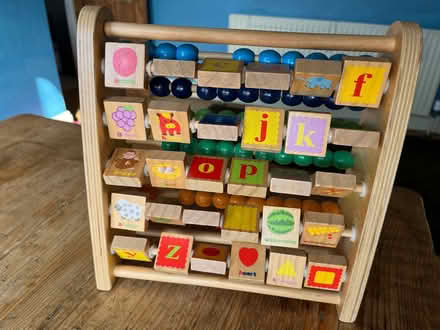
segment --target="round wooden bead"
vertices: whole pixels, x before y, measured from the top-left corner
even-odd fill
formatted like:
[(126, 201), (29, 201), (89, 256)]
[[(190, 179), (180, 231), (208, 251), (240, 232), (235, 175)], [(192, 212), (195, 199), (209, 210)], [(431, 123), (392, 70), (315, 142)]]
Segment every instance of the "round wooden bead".
[(212, 201), (214, 206), (218, 209), (225, 209), (227, 206), (229, 202), (229, 195), (225, 193), (215, 193), (213, 196)]
[(216, 154), (217, 156), (230, 158), (233, 157), (234, 153), (234, 143), (233, 143), (229, 141), (219, 141), (216, 145)]
[(322, 213), (323, 212), (328, 213), (341, 214), (341, 211), (339, 206), (338, 203), (331, 201), (323, 201), (321, 204)]
[(261, 213), (265, 204), (265, 199), (263, 198), (254, 197), (250, 197), (246, 202), (247, 205), (255, 206), (257, 207), (259, 212)]
[(229, 200), (229, 204), (232, 205), (245, 205), (246, 203), (247, 198), (245, 196), (237, 195), (231, 195)]
[(259, 61), (260, 63), (277, 64), (281, 63), (281, 57), (279, 53), (277, 51), (273, 50), (263, 50), (259, 55)]
[(284, 202), (283, 206), (285, 207), (292, 208), (297, 208), (301, 209), (302, 203), (300, 199), (294, 198), (287, 198)]
[(170, 43), (161, 43), (156, 49), (155, 54), (157, 58), (162, 59), (175, 59), (176, 57), (176, 46)]
[(203, 87), (197, 86), (197, 94), (200, 99), (207, 100), (213, 100), (217, 95), (217, 88), (209, 87)]
[(298, 58), (304, 58), (304, 57), (300, 52), (296, 51), (288, 51), (282, 56), (281, 61), (282, 64), (286, 64), (290, 66), (290, 68), (294, 67)]
[(293, 159), (294, 159), (295, 164), (296, 164), (300, 166), (307, 166), (313, 163), (313, 158), (312, 156), (302, 155), (295, 154)]
[(191, 44), (183, 44), (179, 46), (178, 45), (176, 52), (176, 59), (178, 60), (197, 61), (198, 57), (198, 48)]
[(337, 54), (335, 54), (329, 57), (331, 58), (328, 59), (335, 61), (342, 61), (344, 56), (346, 56), (345, 54), (339, 53)]
[(198, 153), (202, 155), (208, 155), (212, 156), (215, 155), (216, 151), (216, 141), (212, 140), (208, 140), (202, 139), (204, 140), (199, 140), (198, 147)]
[(320, 52), (313, 52), (306, 56), (306, 59), (321, 60), (326, 60), (329, 58), (326, 55)]
[(170, 81), (166, 77), (158, 76), (151, 79), (149, 84), (151, 92), (156, 96), (162, 97), (167, 96), (170, 94)]
[(341, 105), (336, 105), (334, 101), (334, 98), (330, 97), (329, 96), (325, 102), (325, 106), (330, 109), (333, 110), (339, 110), (345, 107)]
[(260, 99), (263, 103), (270, 104), (271, 104), (275, 103), (279, 101), (281, 96), (281, 92), (280, 90), (260, 89)]
[(323, 157), (313, 157), (313, 164), (318, 167), (322, 168), (326, 168), (331, 166), (333, 162), (334, 153), (330, 150), (327, 150), (326, 153), (327, 154)]
[(194, 204), (195, 198), (195, 194), (193, 191), (189, 190), (180, 190), (179, 193), (179, 201), (181, 205), (190, 206)]
[(334, 152), (333, 159), (333, 166), (339, 169), (348, 169), (353, 167), (354, 165), (354, 159), (352, 153), (344, 150), (342, 150)]
[(213, 194), (208, 192), (197, 191), (195, 194), (195, 202), (198, 206), (203, 207), (207, 207), (211, 206)]
[(249, 150), (246, 150), (242, 149), (240, 143), (237, 143), (234, 148), (234, 156), (240, 158), (252, 158), (253, 152)]
[(218, 87), (217, 93), (218, 97), (223, 101), (226, 102), (231, 102), (238, 98), (238, 89), (219, 88)]
[(307, 199), (302, 202), (302, 209), (303, 213), (307, 211), (320, 212), (321, 212), (321, 207), (320, 203), (314, 200)]
[(176, 78), (171, 84), (171, 90), (174, 96), (178, 98), (183, 99), (189, 98), (192, 94), (191, 88), (192, 84), (190, 80), (185, 78)]
[(258, 159), (272, 161), (274, 158), (275, 154), (270, 152), (260, 151), (256, 151), (255, 154), (255, 158)]
[(246, 66), (247, 64), (255, 61), (255, 54), (251, 49), (247, 48), (239, 48), (233, 52), (232, 57), (233, 60), (243, 61)]
[(303, 100), (302, 100), (304, 104), (310, 107), (318, 107), (322, 105), (327, 99), (328, 98), (313, 96), (303, 96)]
[(259, 92), (258, 89), (252, 88), (245, 88), (243, 84), (238, 93), (238, 97), (242, 102), (251, 103), (257, 101), (258, 99)]
[(283, 91), (282, 93), (281, 100), (283, 103), (284, 104), (290, 106), (294, 106), (298, 105), (302, 102), (303, 98), (301, 95), (293, 95), (291, 94), (287, 91)]
[(284, 202), (282, 198), (278, 196), (272, 196), (268, 198), (267, 197), (265, 204), (267, 206), (279, 206), (279, 207), (283, 206)]
[(290, 154), (286, 154), (283, 150), (281, 152), (274, 154), (274, 160), (277, 164), (284, 165), (288, 165), (294, 162), (294, 155)]

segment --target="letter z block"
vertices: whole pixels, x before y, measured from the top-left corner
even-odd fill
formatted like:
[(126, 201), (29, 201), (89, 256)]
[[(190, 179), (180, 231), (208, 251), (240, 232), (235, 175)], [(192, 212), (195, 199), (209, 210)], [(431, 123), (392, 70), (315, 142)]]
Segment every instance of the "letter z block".
[(304, 282), (304, 287), (314, 288), (332, 291), (340, 291), (347, 265), (346, 259), (344, 256), (334, 255), (327, 255), (309, 254), (307, 276)]
[(172, 233), (166, 233), (162, 232), (155, 261), (154, 270), (170, 273), (188, 274), (188, 270), (190, 262), (193, 242), (193, 237), (188, 235), (184, 235)]
[(224, 59), (206, 58), (203, 63), (199, 66), (197, 74), (198, 80), (198, 86), (203, 87), (226, 88), (238, 89), (241, 87), (243, 66), (243, 62), (230, 59)]
[(266, 284), (300, 289), (302, 286), (304, 277), (304, 273), (307, 259), (305, 251), (297, 249), (275, 248), (271, 248), (269, 260), (268, 272)]
[(150, 179), (151, 185), (155, 187), (172, 188), (185, 188), (185, 152), (152, 150), (145, 152), (146, 158), (146, 162)]
[(228, 164), (228, 159), (222, 157), (204, 156), (195, 155), (192, 159), (191, 164), (186, 179), (186, 189), (191, 190), (204, 191), (208, 192), (223, 193), (226, 168)]
[(227, 191), (230, 194), (264, 198), (266, 197), (268, 182), (268, 161), (264, 160), (258, 160), (237, 158), (233, 158), (231, 162), (230, 173)]

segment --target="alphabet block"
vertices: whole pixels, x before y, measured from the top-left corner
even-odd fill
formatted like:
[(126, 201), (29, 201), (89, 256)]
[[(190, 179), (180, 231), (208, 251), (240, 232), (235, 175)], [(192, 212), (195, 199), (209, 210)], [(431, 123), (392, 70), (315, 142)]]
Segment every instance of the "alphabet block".
[(238, 141), (240, 121), (238, 116), (229, 116), (214, 114), (206, 114), (200, 121), (197, 128), (197, 137), (200, 139), (208, 139), (228, 141)]
[(226, 168), (228, 163), (228, 159), (222, 157), (204, 156), (195, 155), (192, 159), (191, 164), (186, 179), (186, 189), (192, 190), (222, 193), (224, 190), (224, 184)]
[(279, 109), (256, 107), (247, 107), (245, 108), (244, 119), (243, 134), (241, 146), (243, 149), (250, 150), (259, 150), (277, 152), (281, 150), (283, 138), (284, 122), (284, 109)]
[(145, 209), (145, 215), (148, 220), (154, 222), (169, 224), (178, 225), (184, 225), (181, 215), (182, 215), (182, 205), (176, 205), (160, 203), (147, 203)]
[(345, 229), (344, 216), (339, 214), (308, 211), (304, 213), (303, 223), (304, 221), (304, 230), (301, 239), (301, 244), (336, 248), (344, 230)]
[(111, 249), (122, 259), (150, 262), (152, 261), (148, 255), (149, 243), (146, 238), (130, 237), (115, 235), (112, 242)]
[(190, 224), (216, 227), (220, 227), (220, 212), (216, 211), (195, 210), (191, 209), (184, 209), (183, 214), (183, 221), (185, 225)]
[(128, 97), (112, 97), (104, 100), (104, 105), (109, 133), (111, 139), (137, 140), (146, 141), (146, 133), (144, 113), (145, 113), (145, 98)]
[(317, 171), (312, 177), (312, 194), (316, 195), (334, 197), (344, 197), (348, 195), (353, 192), (356, 186), (356, 176), (351, 174), (344, 174), (324, 172)]
[(289, 66), (284, 64), (271, 64), (263, 63), (253, 62), (246, 65), (245, 80), (245, 87), (248, 88), (266, 89), (281, 90), (289, 90), (291, 72), (290, 74)]
[(153, 59), (151, 71), (156, 76), (167, 76), (176, 77), (195, 78), (196, 74), (196, 61), (173, 60), (167, 59)]
[(125, 194), (112, 193), (111, 198), (111, 227), (116, 229), (120, 229), (136, 231), (146, 231), (145, 210), (146, 197), (142, 196), (129, 195)]
[(194, 253), (191, 259), (191, 270), (194, 271), (204, 272), (225, 275), (227, 267), (227, 259), (230, 249), (229, 247), (221, 245), (213, 244), (200, 243), (195, 244)]
[(145, 155), (143, 150), (122, 148), (116, 148), (109, 163), (104, 172), (103, 177), (106, 184), (110, 185), (134, 187), (141, 187), (145, 182), (144, 170), (145, 160)]
[(225, 214), (224, 223), (221, 232), (221, 238), (227, 240), (232, 241), (253, 242), (257, 243), (259, 235), (259, 212), (257, 207), (248, 205), (228, 205)]
[(184, 235), (172, 233), (163, 233), (162, 231), (154, 266), (154, 270), (170, 273), (188, 274), (188, 270), (190, 261), (193, 242), (193, 237), (188, 235)]
[(189, 112), (190, 107), (188, 102), (183, 101), (153, 100), (148, 104), (148, 114), (152, 131), (153, 139), (157, 141), (175, 142), (182, 143), (190, 143)]
[(266, 250), (264, 246), (258, 244), (248, 243), (233, 242), (231, 252), (231, 263), (229, 273), (229, 279), (232, 280), (244, 281), (256, 284), (264, 284), (265, 274), (265, 270)]
[(123, 43), (107, 42), (105, 45), (105, 86), (108, 87), (120, 88), (143, 89), (144, 85), (145, 59), (145, 44)]
[(183, 152), (168, 151), (154, 150), (150, 150), (145, 152), (148, 171), (150, 177), (151, 185), (155, 187), (174, 188), (185, 188), (185, 153)]
[(296, 154), (323, 157), (326, 152), (331, 118), (331, 114), (302, 112), (296, 112), (290, 111), (289, 115), (285, 148), (285, 152), (288, 154)]
[(378, 108), (380, 104), (382, 97), (388, 78), (391, 67), (391, 61), (385, 58), (357, 57), (343, 57), (344, 67), (335, 102), (338, 105), (344, 105), (365, 107)]
[(327, 97), (331, 96), (334, 90), (336, 89), (341, 77), (342, 69), (342, 62), (340, 61), (319, 60), (305, 59), (297, 59), (294, 72), (294, 77), (290, 92), (295, 95), (307, 95)]
[(237, 158), (233, 158), (231, 162), (227, 193), (235, 195), (240, 195), (265, 198), (266, 197), (268, 181), (268, 161), (264, 160), (257, 160)]
[(310, 175), (305, 171), (292, 168), (280, 167), (272, 167), (270, 171), (271, 175), (270, 190), (272, 192), (305, 196), (311, 196), (312, 184)]
[(243, 62), (230, 59), (224, 59), (206, 58), (200, 66), (199, 66), (197, 74), (198, 78), (198, 86), (204, 87), (227, 88), (239, 89), (241, 86), (243, 66)]
[(262, 235), (261, 244), (265, 245), (286, 247), (297, 248), (299, 243), (299, 233), (301, 213), (301, 209), (296, 208), (292, 208), (272, 206), (263, 206), (263, 216)]
[(311, 253), (308, 257), (308, 269), (307, 276), (304, 282), (304, 287), (315, 288), (332, 291), (339, 291), (341, 287), (346, 269), (347, 262), (345, 256), (333, 255), (319, 255), (315, 253)]
[(331, 128), (330, 131), (329, 142), (336, 145), (340, 145), (356, 147), (361, 147), (377, 149), (379, 144), (380, 138), (380, 132), (374, 131), (370, 131), (350, 129), (336, 128)]
[(266, 284), (300, 289), (302, 287), (304, 276), (304, 272), (307, 260), (306, 253), (302, 250), (297, 249), (275, 248), (271, 248), (269, 260), (268, 272)]

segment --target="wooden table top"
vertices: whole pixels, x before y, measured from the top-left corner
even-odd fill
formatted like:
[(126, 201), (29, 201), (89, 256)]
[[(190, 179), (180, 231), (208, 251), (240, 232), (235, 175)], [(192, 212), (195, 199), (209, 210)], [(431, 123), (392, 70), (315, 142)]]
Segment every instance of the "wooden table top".
[(0, 122), (0, 328), (103, 328), (108, 329), (133, 328), (166, 329), (170, 328), (273, 329), (440, 329), (440, 259), (434, 256), (432, 243), (424, 212), (423, 201), (417, 193), (401, 188), (394, 189), (381, 237), (362, 305), (356, 322), (352, 324), (339, 323), (334, 305), (330, 305), (234, 291), (146, 281), (119, 279), (111, 292), (96, 291), (93, 270), (87, 211), (80, 130), (78, 126), (27, 115)]

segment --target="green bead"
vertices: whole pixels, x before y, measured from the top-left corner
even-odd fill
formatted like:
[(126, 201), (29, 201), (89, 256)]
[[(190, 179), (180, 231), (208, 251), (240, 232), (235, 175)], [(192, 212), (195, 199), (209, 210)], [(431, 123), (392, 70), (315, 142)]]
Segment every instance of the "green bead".
[(218, 113), (219, 115), (230, 116), (236, 116), (236, 113), (231, 110), (223, 110)]
[(202, 155), (208, 155), (212, 156), (215, 155), (216, 151), (216, 142), (213, 140), (200, 140), (198, 144), (198, 153)]
[(338, 168), (339, 169), (348, 169), (353, 167), (354, 165), (354, 160), (353, 156), (350, 152), (342, 150), (341, 151), (337, 151), (334, 153), (333, 162), (334, 167)]
[(183, 143), (180, 144), (180, 151), (182, 151), (187, 153), (192, 154), (197, 152), (197, 139), (196, 139), (192, 137), (191, 139), (191, 143), (187, 144)]
[(244, 119), (244, 111), (241, 112), (237, 114), (239, 115), (237, 115), (240, 119), (241, 123)]
[(179, 143), (173, 142), (165, 142), (164, 140), (161, 144), (161, 148), (162, 150), (171, 151), (178, 151), (179, 149)]
[(290, 154), (287, 154), (283, 151), (279, 152), (281, 153), (276, 153), (274, 156), (274, 160), (277, 164), (282, 165), (288, 165), (294, 162), (294, 155)]
[(251, 151), (242, 149), (240, 143), (237, 143), (234, 148), (234, 156), (240, 158), (252, 158), (253, 152)]
[(351, 120), (337, 118), (333, 118), (331, 121), (331, 127), (337, 128), (354, 129), (360, 129), (361, 127), (359, 124)]
[(313, 163), (313, 158), (312, 156), (302, 155), (294, 155), (294, 161), (297, 165), (302, 166), (307, 166)]
[(234, 153), (234, 145), (232, 142), (228, 141), (221, 141), (217, 143), (216, 148), (216, 155), (222, 157), (229, 157), (227, 158), (233, 157)]
[(256, 151), (255, 154), (255, 158), (258, 159), (272, 161), (274, 158), (274, 153), (262, 151)]
[(209, 113), (213, 113), (212, 112), (209, 108), (204, 108), (199, 110), (194, 113), (194, 117), (193, 117), (196, 121), (200, 121), (202, 118), (204, 116)]
[(323, 168), (327, 168), (331, 166), (333, 161), (334, 155), (334, 154), (331, 150), (327, 150), (326, 153), (327, 154), (323, 157), (313, 157), (313, 164), (318, 167)]

